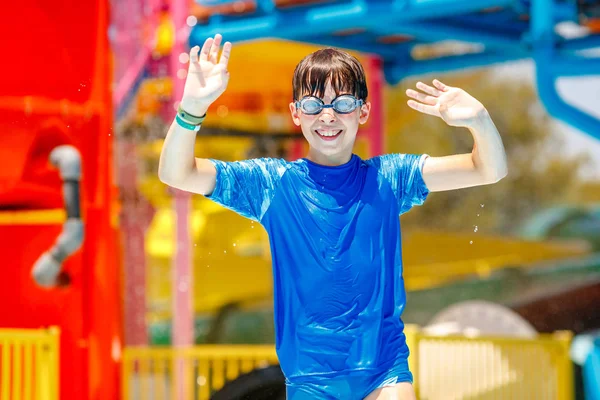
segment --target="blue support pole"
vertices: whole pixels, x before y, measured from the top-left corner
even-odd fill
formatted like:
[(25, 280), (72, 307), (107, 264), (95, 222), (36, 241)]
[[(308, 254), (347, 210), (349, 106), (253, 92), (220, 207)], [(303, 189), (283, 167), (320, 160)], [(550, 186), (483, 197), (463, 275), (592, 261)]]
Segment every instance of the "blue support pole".
[[(600, 140), (600, 120), (578, 109), (567, 103), (559, 96), (556, 86), (557, 76), (552, 64), (558, 60), (555, 45), (553, 13), (554, 2), (550, 0), (537, 0), (532, 3), (531, 24), (531, 37), (533, 48), (533, 57), (535, 61), (537, 72), (536, 80), (539, 97), (549, 113), (553, 116)], [(578, 66), (574, 63), (570, 65), (577, 71)]]
[(257, 6), (258, 9), (262, 12), (266, 14), (271, 13), (275, 11), (275, 4), (274, 0), (256, 0)]

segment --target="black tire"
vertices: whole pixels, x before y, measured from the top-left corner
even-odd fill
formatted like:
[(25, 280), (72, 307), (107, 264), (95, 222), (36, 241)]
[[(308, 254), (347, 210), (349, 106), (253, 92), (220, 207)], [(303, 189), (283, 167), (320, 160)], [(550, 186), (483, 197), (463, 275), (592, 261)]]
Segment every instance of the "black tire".
[(279, 366), (270, 366), (268, 367), (254, 370), (246, 374), (240, 376), (236, 379), (225, 384), (222, 389), (212, 395), (211, 400), (286, 400), (285, 378)]

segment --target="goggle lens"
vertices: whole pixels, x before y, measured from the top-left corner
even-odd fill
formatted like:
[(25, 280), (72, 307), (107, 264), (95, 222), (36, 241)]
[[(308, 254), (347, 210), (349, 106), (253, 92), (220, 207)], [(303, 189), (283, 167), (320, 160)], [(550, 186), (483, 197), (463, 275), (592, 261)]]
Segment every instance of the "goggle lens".
[(322, 109), (322, 103), (316, 99), (306, 99), (301, 102), (301, 107), (303, 111), (307, 114), (318, 114)]
[(302, 112), (308, 115), (315, 115), (320, 113), (323, 108), (333, 108), (338, 113), (343, 114), (347, 114), (352, 112), (363, 104), (363, 100), (357, 100), (354, 96), (348, 95), (343, 95), (334, 99), (333, 103), (329, 105), (325, 105), (321, 99), (314, 97), (305, 97), (300, 102), (296, 102), (296, 106), (302, 110)]
[(337, 98), (333, 104), (335, 112), (336, 111), (342, 113), (348, 113), (356, 109), (356, 99), (348, 97), (339, 97), (341, 98)]

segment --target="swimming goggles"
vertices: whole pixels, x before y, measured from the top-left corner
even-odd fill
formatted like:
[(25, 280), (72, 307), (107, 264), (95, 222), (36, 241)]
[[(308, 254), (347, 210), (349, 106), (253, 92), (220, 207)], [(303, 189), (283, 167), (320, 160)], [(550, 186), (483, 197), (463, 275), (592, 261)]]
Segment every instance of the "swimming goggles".
[(362, 106), (364, 104), (363, 100), (359, 100), (351, 95), (341, 95), (334, 99), (331, 104), (326, 104), (319, 98), (311, 96), (304, 97), (299, 101), (295, 101), (295, 106), (303, 111), (303, 113), (309, 115), (317, 115), (325, 108), (332, 108), (336, 113), (343, 114), (348, 114), (354, 111), (358, 107)]

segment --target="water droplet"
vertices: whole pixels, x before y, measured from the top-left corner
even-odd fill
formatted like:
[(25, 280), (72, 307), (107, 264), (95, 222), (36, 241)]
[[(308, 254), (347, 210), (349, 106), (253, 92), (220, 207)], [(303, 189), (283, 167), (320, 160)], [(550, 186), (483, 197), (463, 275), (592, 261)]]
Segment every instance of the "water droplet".
[[(186, 18), (186, 24), (190, 27), (192, 27), (196, 25), (197, 23), (197, 19), (195, 16), (191, 15)], [(202, 384), (198, 383), (201, 385), (203, 385), (203, 382)]]
[(211, 266), (207, 264), (206, 268), (207, 266), (207, 268)]
[(194, 244), (194, 247), (197, 247), (197, 244)]
[(478, 226), (475, 226), (474, 228), (474, 232), (477, 232), (478, 230)]
[(187, 75), (187, 71), (184, 69), (182, 68), (177, 71), (176, 76), (180, 79), (185, 79)]
[(484, 208), (484, 204), (480, 204), (481, 208)]
[(478, 213), (477, 216), (478, 217), (481, 215)]
[(189, 60), (189, 54), (187, 53), (180, 53), (178, 57), (179, 62), (183, 64), (186, 64)]
[(254, 228), (254, 226), (251, 226), (251, 228)]
[(224, 250), (224, 254), (228, 253), (226, 252), (228, 251)]
[(210, 255), (211, 255), (211, 252), (207, 253)]
[(236, 247), (236, 243), (233, 243), (233, 246)]
[(473, 244), (473, 241), (470, 241), (470, 244)]

